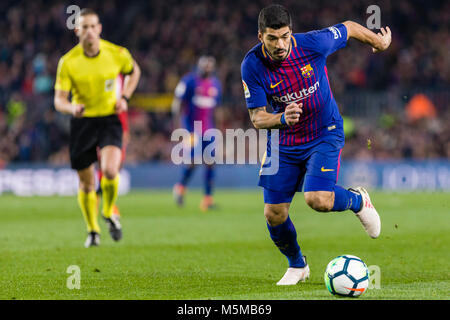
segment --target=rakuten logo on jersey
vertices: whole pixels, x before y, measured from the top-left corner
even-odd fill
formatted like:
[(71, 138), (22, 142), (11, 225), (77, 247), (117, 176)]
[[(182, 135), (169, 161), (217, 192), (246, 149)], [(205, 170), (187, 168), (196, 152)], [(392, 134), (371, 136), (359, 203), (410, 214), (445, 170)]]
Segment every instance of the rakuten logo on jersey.
[(296, 103), (311, 96), (318, 90), (319, 86), (319, 82), (318, 80), (315, 84), (308, 88), (305, 88), (297, 92), (291, 93), (289, 93), (285, 95), (280, 97), (276, 96), (272, 96), (272, 98), (275, 102), (288, 104), (292, 103)]

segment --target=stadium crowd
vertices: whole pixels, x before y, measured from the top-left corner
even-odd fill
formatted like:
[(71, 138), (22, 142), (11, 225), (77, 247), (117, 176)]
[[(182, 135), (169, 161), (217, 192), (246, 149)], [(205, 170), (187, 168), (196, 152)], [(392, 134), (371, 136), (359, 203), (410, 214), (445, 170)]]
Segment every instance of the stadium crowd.
[[(443, 91), (447, 98), (430, 101), (435, 111), (416, 118), (408, 117), (407, 105), (412, 99), (412, 95), (399, 106), (386, 106), (376, 119), (346, 116), (346, 121), (353, 126), (347, 136), (343, 157), (363, 159), (434, 158), (450, 158), (450, 114), (448, 89), (450, 85), (450, 32), (450, 1), (380, 1), (382, 27), (388, 24), (393, 32), (392, 47), (386, 52), (375, 55), (364, 45), (354, 42), (349, 43), (350, 49), (341, 50), (328, 58), (328, 69), (332, 88), (338, 104), (342, 96), (365, 90), (376, 91), (379, 95), (396, 94), (422, 89)], [(181, 76), (190, 70), (200, 54), (207, 53), (217, 57), (217, 73), (223, 85), (223, 104), (217, 111), (218, 129), (251, 127), (244, 101), (240, 73), (240, 64), (245, 54), (256, 42), (258, 11), (270, 1), (252, 1), (244, 4), (236, 0), (189, 0), (185, 1), (168, 0), (164, 1), (78, 1), (79, 7), (90, 7), (99, 12), (103, 26), (103, 38), (127, 47), (141, 66), (142, 74), (137, 93), (172, 93)], [(55, 112), (53, 104), (53, 87), (58, 59), (76, 44), (77, 39), (72, 31), (67, 29), (67, 4), (57, 1), (17, 1), (7, 0), (0, 3), (0, 36), (0, 168), (12, 162), (50, 162), (54, 164), (68, 164), (68, 117)], [(130, 114), (131, 139), (126, 160), (131, 163), (154, 161), (170, 161), (170, 136), (173, 129), (170, 112), (154, 112), (131, 107)], [(294, 13), (294, 33), (326, 27), (347, 20), (354, 20), (364, 25), (369, 15), (365, 12), (371, 1), (315, 1), (301, 2), (291, 0), (281, 2)], [(344, 111), (365, 106), (342, 106)]]

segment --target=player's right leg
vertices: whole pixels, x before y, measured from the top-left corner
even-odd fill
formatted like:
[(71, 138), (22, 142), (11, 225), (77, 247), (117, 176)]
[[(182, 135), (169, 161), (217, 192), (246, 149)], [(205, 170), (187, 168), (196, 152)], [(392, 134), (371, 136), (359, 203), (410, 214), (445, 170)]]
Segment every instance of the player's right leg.
[(288, 260), (289, 266), (285, 274), (280, 281), (276, 285), (294, 285), (309, 278), (309, 267), (297, 241), (297, 232), (289, 216), (289, 207), (295, 192), (280, 192), (264, 189), (264, 198), (265, 204), (264, 213), (271, 239), (280, 251)]
[(88, 237), (85, 243), (85, 247), (98, 246), (100, 243), (100, 237), (99, 239), (100, 229), (98, 223), (98, 215), (97, 198), (95, 190), (95, 176), (94, 165), (92, 164), (87, 168), (77, 171), (79, 177), (79, 181), (78, 203), (83, 214), (84, 219), (86, 224), (88, 233)]
[(175, 203), (181, 208), (184, 204), (184, 199), (186, 191), (186, 187), (190, 180), (195, 169), (195, 165), (191, 164), (183, 167), (180, 181), (174, 185), (173, 190), (173, 195)]
[(70, 122), (70, 142), (69, 146), (71, 166), (78, 174), (79, 180), (78, 203), (83, 214), (84, 219), (86, 223), (88, 234), (89, 234), (85, 244), (86, 247), (94, 246), (99, 244), (100, 229), (98, 223), (98, 217), (97, 198), (95, 190), (94, 165), (97, 158), (96, 150), (98, 130), (94, 120), (87, 118), (72, 118)]
[[(186, 143), (183, 148), (183, 153), (190, 155), (190, 162), (184, 165), (182, 169), (181, 179), (174, 185), (173, 190), (173, 197), (176, 204), (181, 208), (184, 204), (184, 200), (187, 189), (187, 186), (196, 168), (196, 163), (200, 163), (202, 162), (203, 148), (203, 143), (200, 139), (198, 134), (191, 132), (190, 134), (190, 138)], [(196, 159), (200, 161), (196, 162)]]
[(278, 169), (275, 173), (271, 171), (270, 150), (268, 147), (267, 155), (264, 159), (260, 172), (259, 186), (264, 187), (264, 214), (271, 239), (283, 255), (287, 258), (289, 266), (284, 276), (276, 285), (294, 285), (304, 280), (309, 277), (309, 268), (297, 242), (297, 232), (289, 216), (289, 212), (290, 204), (296, 192), (300, 190), (303, 182), (304, 169), (298, 164), (302, 161), (295, 156), (286, 155), (280, 152), (279, 157)]

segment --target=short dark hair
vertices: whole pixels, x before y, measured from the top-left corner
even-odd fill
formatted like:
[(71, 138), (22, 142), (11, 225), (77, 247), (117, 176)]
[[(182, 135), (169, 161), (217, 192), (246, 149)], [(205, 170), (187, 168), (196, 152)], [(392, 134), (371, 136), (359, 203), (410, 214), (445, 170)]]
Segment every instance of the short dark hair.
[(266, 7), (261, 10), (259, 14), (258, 21), (258, 28), (261, 33), (265, 32), (266, 28), (279, 29), (288, 26), (292, 29), (292, 24), (291, 17), (288, 11), (284, 6), (277, 4), (273, 4)]
[(96, 11), (90, 8), (84, 8), (79, 12), (79, 16), (96, 15), (98, 18), (99, 16)]

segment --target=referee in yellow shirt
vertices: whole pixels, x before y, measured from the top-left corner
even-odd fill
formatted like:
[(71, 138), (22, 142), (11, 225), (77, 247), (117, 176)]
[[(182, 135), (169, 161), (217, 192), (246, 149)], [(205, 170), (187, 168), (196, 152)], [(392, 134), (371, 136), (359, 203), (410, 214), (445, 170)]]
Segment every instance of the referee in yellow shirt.
[[(122, 229), (118, 215), (113, 214), (113, 207), (117, 198), (119, 181), (119, 172), (121, 161), (122, 127), (117, 114), (128, 109), (128, 101), (136, 88), (140, 77), (140, 68), (127, 49), (104, 40), (100, 38), (102, 27), (97, 13), (90, 9), (82, 9), (76, 20), (75, 32), (80, 42), (60, 59), (56, 77), (54, 102), (56, 110), (63, 113), (72, 115), (70, 126), (70, 157), (72, 169), (77, 170), (80, 182), (78, 201), (86, 223), (88, 232), (88, 237), (85, 243), (85, 247), (100, 245), (100, 230), (97, 219), (98, 215), (97, 199), (95, 189), (95, 176), (94, 165), (97, 160), (96, 147), (100, 147), (101, 167), (103, 177), (100, 182), (103, 196), (102, 214), (108, 226), (112, 238), (116, 241), (122, 239)], [(126, 75), (121, 99), (116, 98), (116, 80), (119, 74)], [(71, 101), (68, 100), (71, 93)]]

